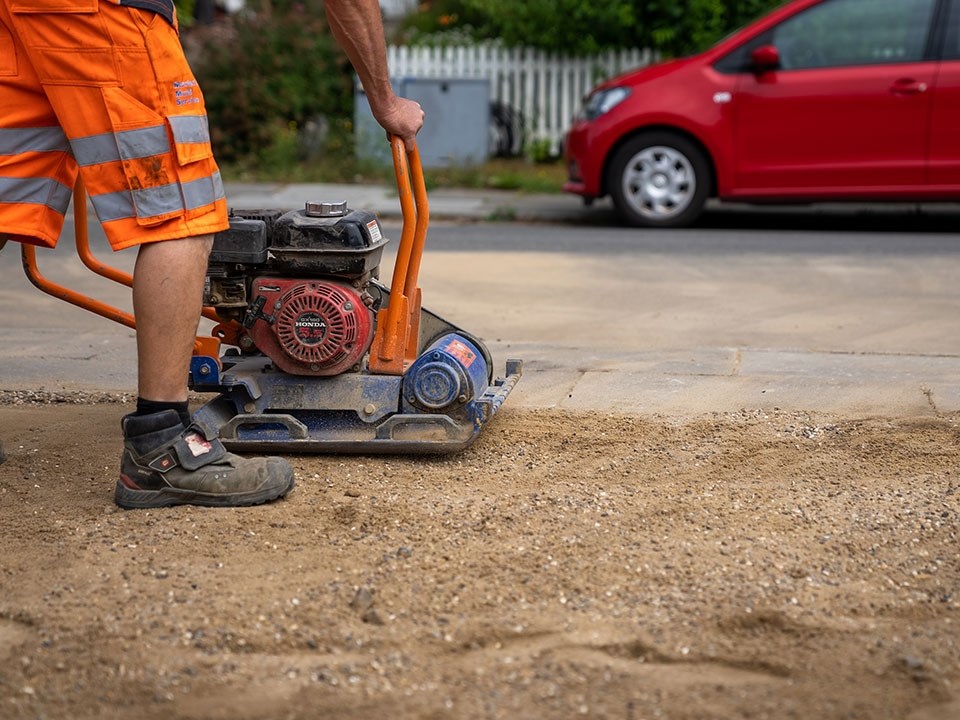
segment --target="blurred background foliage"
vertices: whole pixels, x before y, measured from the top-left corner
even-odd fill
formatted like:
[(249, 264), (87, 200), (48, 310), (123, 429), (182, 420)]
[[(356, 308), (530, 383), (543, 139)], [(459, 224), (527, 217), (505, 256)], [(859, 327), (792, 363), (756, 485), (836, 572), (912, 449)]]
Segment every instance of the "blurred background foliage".
[(601, 2), (577, 0), (423, 0), (417, 13), (408, 17), (401, 26), (400, 39), (410, 43), (443, 43), (448, 34), (480, 40), (498, 40), (509, 46), (535, 47), (552, 52), (576, 55), (588, 55), (605, 49), (628, 47), (653, 48), (666, 57), (685, 55), (704, 49), (742, 25), (783, 3), (783, 0), (605, 0)]
[[(211, 0), (176, 0), (183, 44), (206, 99), (214, 150), (228, 178), (340, 181), (389, 180), (391, 171), (357, 161), (353, 150), (354, 73), (327, 26), (322, 0), (247, 0), (241, 11), (227, 15)], [(442, 44), (496, 40), (507, 46), (527, 46), (564, 54), (587, 55), (610, 48), (650, 47), (667, 57), (702, 50), (737, 27), (779, 4), (781, 0), (603, 0), (423, 0), (417, 9), (390, 31), (389, 41), (400, 44)], [(498, 166), (472, 183), (496, 186), (512, 174)], [(471, 180), (461, 174), (454, 182), (470, 185)], [(539, 167), (535, 183), (542, 183), (544, 168)]]
[(272, 0), (268, 2), (248, 3), (247, 10), (210, 24), (195, 23), (183, 36), (187, 53), (204, 94), (211, 123), (211, 135), (217, 157), (226, 164), (285, 162), (321, 149), (314, 146), (344, 138), (343, 120), (353, 117), (353, 76), (349, 63), (330, 34), (320, 0)]

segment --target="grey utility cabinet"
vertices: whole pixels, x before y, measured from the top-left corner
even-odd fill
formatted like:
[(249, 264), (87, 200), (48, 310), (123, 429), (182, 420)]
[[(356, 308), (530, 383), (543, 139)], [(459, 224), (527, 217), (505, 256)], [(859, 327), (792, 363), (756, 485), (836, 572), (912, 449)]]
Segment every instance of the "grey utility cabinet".
[[(407, 78), (393, 81), (395, 91), (398, 95), (419, 102), (425, 111), (425, 124), (418, 137), (421, 162), (424, 167), (445, 167), (482, 163), (488, 158), (490, 138), (489, 83), (484, 79), (470, 79)], [(366, 96), (358, 86), (355, 107), (356, 150), (359, 157), (389, 164), (392, 159), (383, 131), (373, 118)]]

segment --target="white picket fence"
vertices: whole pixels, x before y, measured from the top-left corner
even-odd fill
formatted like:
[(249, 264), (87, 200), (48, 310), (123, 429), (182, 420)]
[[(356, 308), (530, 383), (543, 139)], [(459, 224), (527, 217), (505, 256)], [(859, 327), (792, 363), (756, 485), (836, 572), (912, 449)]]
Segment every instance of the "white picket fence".
[(522, 114), (526, 142), (548, 140), (552, 151), (556, 153), (584, 95), (600, 81), (630, 69), (647, 65), (655, 60), (655, 53), (644, 49), (627, 49), (607, 52), (593, 57), (567, 57), (527, 48), (505, 48), (492, 44), (479, 44), (474, 46), (431, 47), (388, 46), (388, 60), (391, 76), (395, 78), (486, 78), (490, 82), (490, 101), (504, 104)]

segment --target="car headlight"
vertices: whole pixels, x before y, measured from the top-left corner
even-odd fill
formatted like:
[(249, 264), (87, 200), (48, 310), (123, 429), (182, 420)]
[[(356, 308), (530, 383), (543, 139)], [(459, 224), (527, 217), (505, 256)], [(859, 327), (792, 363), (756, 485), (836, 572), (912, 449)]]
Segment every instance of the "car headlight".
[(617, 86), (596, 91), (587, 97), (584, 104), (583, 111), (583, 117), (588, 120), (593, 120), (605, 114), (628, 97), (631, 92), (630, 88)]

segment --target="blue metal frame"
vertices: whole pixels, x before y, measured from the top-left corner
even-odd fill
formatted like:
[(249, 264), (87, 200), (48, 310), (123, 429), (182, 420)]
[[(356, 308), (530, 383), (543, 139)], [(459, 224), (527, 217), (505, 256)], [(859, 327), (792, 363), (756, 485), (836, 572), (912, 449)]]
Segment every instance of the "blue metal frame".
[[(433, 344), (403, 377), (350, 372), (333, 377), (294, 376), (278, 371), (266, 356), (223, 356), (223, 371), (214, 358), (199, 356), (193, 358), (189, 382), (192, 390), (219, 394), (194, 414), (194, 419), (219, 430), (220, 439), (233, 451), (275, 451), (308, 453), (411, 454), (451, 453), (467, 448), (497, 411), (523, 374), (521, 360), (507, 360), (505, 377), (488, 383), (488, 370), (483, 353), (464, 336), (447, 336)], [(470, 392), (459, 395), (444, 410), (428, 411), (409, 402), (403, 392), (405, 379), (425, 364), (436, 363), (444, 345), (452, 338), (477, 350), (477, 357), (466, 370)]]

